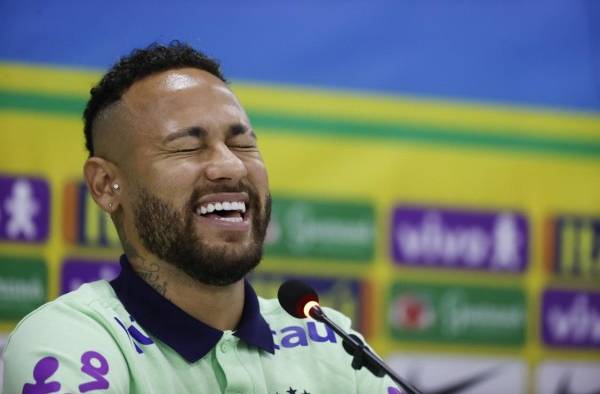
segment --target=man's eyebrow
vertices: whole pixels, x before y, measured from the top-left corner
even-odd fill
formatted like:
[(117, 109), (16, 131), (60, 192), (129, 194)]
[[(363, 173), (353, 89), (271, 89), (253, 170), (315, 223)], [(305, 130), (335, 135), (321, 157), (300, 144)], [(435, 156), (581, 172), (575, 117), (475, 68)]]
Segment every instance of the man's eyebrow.
[(205, 137), (207, 133), (206, 130), (201, 127), (197, 126), (187, 128), (183, 129), (170, 134), (164, 138), (163, 142), (168, 143), (176, 139), (184, 137), (189, 136), (195, 137), (200, 139)]
[(255, 139), (257, 139), (257, 137), (253, 130), (244, 125), (240, 123), (238, 124), (234, 124), (229, 127), (228, 132), (228, 136), (230, 137), (234, 137), (238, 135), (244, 134), (249, 132), (249, 135)]

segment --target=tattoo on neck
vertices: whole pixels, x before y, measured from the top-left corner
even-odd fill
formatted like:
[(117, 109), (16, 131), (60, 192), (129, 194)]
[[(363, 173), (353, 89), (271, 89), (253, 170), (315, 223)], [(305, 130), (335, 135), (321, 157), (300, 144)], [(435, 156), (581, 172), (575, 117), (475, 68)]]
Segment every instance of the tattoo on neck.
[(121, 222), (117, 229), (120, 236), (124, 252), (128, 258), (138, 275), (156, 291), (164, 297), (166, 298), (167, 282), (161, 279), (160, 272), (160, 267), (159, 263), (148, 261), (143, 258), (127, 238)]
[(149, 262), (142, 259), (141, 261), (141, 265), (137, 267), (137, 272), (140, 277), (144, 280), (160, 294), (166, 297), (167, 282), (161, 279), (160, 274), (160, 265), (155, 262)]

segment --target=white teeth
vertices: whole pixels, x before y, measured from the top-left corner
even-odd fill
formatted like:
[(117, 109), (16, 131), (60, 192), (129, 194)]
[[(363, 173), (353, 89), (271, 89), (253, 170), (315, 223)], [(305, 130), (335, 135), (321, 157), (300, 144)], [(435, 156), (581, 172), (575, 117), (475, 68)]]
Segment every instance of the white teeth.
[(224, 201), (222, 202), (218, 202), (210, 203), (203, 205), (199, 208), (198, 208), (196, 213), (202, 215), (216, 211), (239, 211), (242, 213), (246, 213), (246, 206), (245, 202), (239, 201)]
[(219, 220), (236, 223), (242, 222), (244, 220), (240, 217), (218, 217), (218, 221)]

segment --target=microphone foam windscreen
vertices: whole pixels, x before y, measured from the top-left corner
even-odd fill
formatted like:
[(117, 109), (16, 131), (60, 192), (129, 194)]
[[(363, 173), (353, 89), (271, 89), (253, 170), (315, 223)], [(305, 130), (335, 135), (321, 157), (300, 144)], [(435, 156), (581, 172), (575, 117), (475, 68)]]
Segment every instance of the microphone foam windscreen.
[(314, 301), (319, 302), (319, 298), (315, 290), (303, 282), (296, 280), (288, 280), (281, 285), (278, 291), (278, 300), (283, 309), (291, 315), (298, 318), (307, 318), (303, 310), (305, 305), (310, 301)]

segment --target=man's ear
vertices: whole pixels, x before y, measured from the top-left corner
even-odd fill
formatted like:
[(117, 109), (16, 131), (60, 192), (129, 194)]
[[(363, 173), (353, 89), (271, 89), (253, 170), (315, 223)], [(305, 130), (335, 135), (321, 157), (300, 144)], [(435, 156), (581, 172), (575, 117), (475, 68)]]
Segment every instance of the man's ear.
[(122, 185), (119, 179), (117, 167), (112, 163), (104, 159), (97, 157), (91, 157), (86, 160), (83, 167), (84, 173), (84, 177), (89, 190), (92, 197), (101, 209), (111, 214), (117, 211), (121, 202), (121, 189)]

